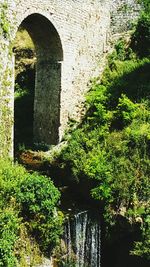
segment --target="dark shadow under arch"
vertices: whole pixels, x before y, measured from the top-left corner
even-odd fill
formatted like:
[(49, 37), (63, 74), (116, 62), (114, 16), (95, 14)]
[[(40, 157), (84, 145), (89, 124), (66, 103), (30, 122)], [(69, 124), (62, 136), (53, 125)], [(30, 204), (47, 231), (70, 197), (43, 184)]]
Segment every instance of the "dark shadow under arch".
[(61, 42), (60, 37), (57, 31), (51, 22), (47, 18), (42, 15), (34, 13), (23, 20), (19, 28), (26, 30), (30, 36), (34, 44), (35, 48), (36, 58), (37, 58), (35, 70), (35, 84), (33, 116), (33, 138), (35, 143), (42, 143), (47, 145), (56, 144), (59, 142), (60, 111), (60, 104), (61, 82), (61, 63), (63, 59), (63, 51)]

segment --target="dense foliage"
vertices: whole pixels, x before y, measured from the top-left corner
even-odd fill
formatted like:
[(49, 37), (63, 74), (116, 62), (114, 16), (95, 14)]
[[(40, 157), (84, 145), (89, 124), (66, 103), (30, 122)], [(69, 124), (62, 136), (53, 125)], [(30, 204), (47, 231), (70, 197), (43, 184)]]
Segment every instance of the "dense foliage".
[(139, 57), (148, 56), (149, 56), (150, 52), (150, 1), (148, 0), (138, 0), (142, 5), (143, 6), (141, 15), (138, 20), (135, 31), (132, 37), (132, 44), (133, 50), (134, 48)]
[[(150, 176), (150, 80), (149, 76), (150, 70), (150, 61), (149, 57), (141, 59), (138, 58), (122, 39), (116, 45), (116, 49), (110, 57), (108, 66), (105, 70), (101, 81), (95, 80), (92, 85), (92, 89), (87, 96), (87, 113), (82, 124), (72, 134), (68, 139), (68, 146), (63, 151), (61, 157), (66, 164), (66, 168), (71, 170), (71, 176), (77, 183), (84, 182), (85, 186), (90, 179), (91, 183), (91, 197), (104, 203), (105, 209), (105, 218), (110, 224), (115, 222), (115, 217), (123, 211), (125, 217), (134, 222), (140, 221), (143, 233), (140, 241), (136, 243), (133, 254), (145, 257), (150, 259), (150, 251), (149, 219), (150, 217), (149, 210), (150, 188), (149, 178)], [(137, 31), (143, 17), (139, 19)], [(147, 48), (146, 56), (150, 52)], [(148, 43), (150, 40), (150, 36), (148, 36)]]
[[(147, 58), (140, 62), (136, 61), (116, 62), (114, 70), (107, 69), (100, 85), (96, 81), (90, 93), (88, 94), (87, 101), (89, 108), (86, 118), (81, 128), (74, 131), (69, 141), (69, 145), (63, 153), (63, 159), (68, 162), (72, 169), (72, 175), (77, 179), (84, 177), (93, 179), (98, 185), (92, 189), (92, 194), (94, 198), (105, 199), (115, 203), (116, 208), (121, 206), (122, 200), (129, 204), (133, 199), (136, 189), (136, 184), (135, 175), (142, 183), (142, 187), (138, 188), (138, 193), (147, 199), (147, 189), (149, 173), (149, 154), (150, 138), (149, 134), (150, 128), (150, 114), (148, 97), (149, 95), (149, 75), (150, 63)], [(134, 80), (134, 85), (130, 82)], [(145, 92), (141, 89), (146, 88)], [(123, 188), (123, 180), (125, 185)]]
[[(133, 36), (133, 47), (136, 51), (137, 53), (140, 57), (147, 56), (150, 54), (150, 18), (149, 13), (145, 12), (143, 12), (139, 20), (138, 21), (137, 27), (135, 32)], [(149, 10), (150, 12), (150, 9)]]
[(26, 231), (38, 242), (41, 249), (46, 253), (50, 253), (50, 251), (56, 244), (59, 238), (61, 232), (62, 216), (56, 211), (56, 206), (60, 197), (60, 193), (49, 179), (43, 176), (40, 176), (36, 173), (30, 174), (26, 172), (24, 168), (6, 161), (0, 159), (0, 189), (1, 193), (0, 198), (0, 217), (1, 221), (0, 234), (0, 266), (6, 266), (13, 267), (17, 265), (17, 260), (20, 261), (20, 254), (17, 249), (17, 254), (15, 254), (15, 246), (20, 238), (20, 233), (23, 226), (26, 227)]

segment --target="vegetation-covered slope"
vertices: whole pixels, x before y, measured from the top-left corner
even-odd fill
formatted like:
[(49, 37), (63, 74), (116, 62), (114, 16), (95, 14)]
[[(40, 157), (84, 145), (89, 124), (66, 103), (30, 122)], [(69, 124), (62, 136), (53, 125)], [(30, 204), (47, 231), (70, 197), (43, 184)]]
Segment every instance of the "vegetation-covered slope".
[[(87, 96), (87, 113), (81, 125), (75, 130), (72, 133), (68, 140), (68, 145), (62, 152), (61, 159), (66, 165), (66, 169), (70, 169), (70, 178), (79, 183), (85, 184), (85, 188), (88, 181), (90, 181), (91, 187), (90, 194), (92, 198), (102, 201), (105, 207), (105, 217), (109, 224), (115, 223), (116, 215), (121, 213), (133, 223), (140, 222), (142, 231), (141, 240), (137, 242), (132, 253), (150, 259), (150, 158), (150, 60), (149, 56), (150, 32), (150, 15), (146, 11), (139, 20), (130, 45), (127, 45), (122, 39), (117, 43), (114, 53), (109, 57), (108, 66), (105, 70), (101, 81), (95, 80), (92, 85), (92, 89)], [(132, 49), (136, 52), (135, 54)]]

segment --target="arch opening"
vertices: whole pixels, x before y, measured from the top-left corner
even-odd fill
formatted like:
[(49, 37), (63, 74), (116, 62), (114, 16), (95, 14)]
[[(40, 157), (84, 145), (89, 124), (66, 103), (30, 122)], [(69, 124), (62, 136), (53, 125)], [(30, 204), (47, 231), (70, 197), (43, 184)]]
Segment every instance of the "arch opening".
[[(30, 41), (31, 48), (26, 47), (27, 56), (25, 60), (29, 63), (26, 67), (23, 73), (19, 73), (20, 77), (16, 70), (16, 76), (15, 85), (21, 87), (22, 93), (26, 86), (30, 97), (27, 99), (24, 108), (21, 104), (17, 106), (17, 100), (15, 100), (15, 130), (14, 134), (16, 143), (21, 140), (22, 143), (29, 144), (38, 143), (36, 144), (54, 145), (59, 142), (60, 111), (61, 76), (61, 63), (63, 60), (63, 53), (61, 41), (57, 31), (51, 22), (45, 17), (39, 14), (32, 14), (23, 20), (18, 29), (18, 33), (24, 32)], [(15, 41), (14, 50), (16, 58), (15, 66), (17, 70), (17, 46)], [(20, 128), (17, 126), (18, 114), (21, 125)], [(25, 131), (26, 126), (29, 126), (28, 131)], [(24, 57), (20, 51), (20, 57)], [(20, 134), (20, 140), (18, 137)]]

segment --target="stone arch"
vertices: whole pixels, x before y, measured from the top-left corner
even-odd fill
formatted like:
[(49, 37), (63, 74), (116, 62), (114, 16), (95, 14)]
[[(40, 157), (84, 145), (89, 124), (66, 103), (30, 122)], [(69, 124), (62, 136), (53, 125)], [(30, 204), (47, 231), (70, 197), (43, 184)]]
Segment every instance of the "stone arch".
[(38, 13), (35, 13), (28, 16), (21, 22), (20, 27), (26, 30), (29, 34), (34, 44), (37, 61), (36, 63), (35, 84), (34, 108), (33, 133), (34, 142), (39, 143), (43, 143), (48, 145), (53, 144), (57, 144), (59, 140), (60, 114), (60, 106), (61, 84), (61, 64), (63, 60), (63, 50), (61, 40), (59, 35), (56, 29), (52, 23), (44, 16)]

